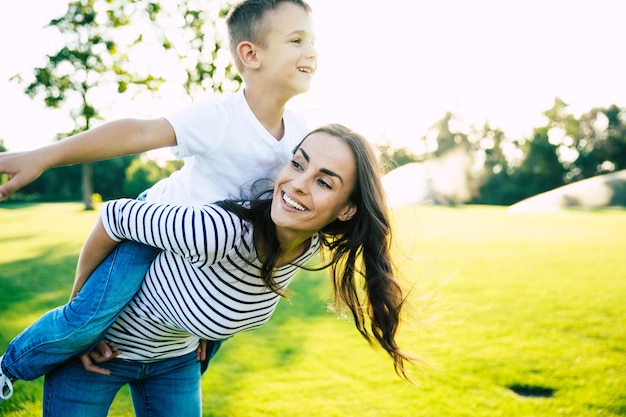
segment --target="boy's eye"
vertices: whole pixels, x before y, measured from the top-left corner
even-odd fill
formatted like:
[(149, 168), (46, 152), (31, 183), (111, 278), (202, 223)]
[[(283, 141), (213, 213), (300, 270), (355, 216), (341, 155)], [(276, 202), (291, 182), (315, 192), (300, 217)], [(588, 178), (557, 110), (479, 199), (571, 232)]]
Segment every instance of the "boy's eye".
[(298, 44), (302, 42), (303, 41), (299, 38), (295, 39), (293, 39), (292, 42), (294, 43), (298, 43)]

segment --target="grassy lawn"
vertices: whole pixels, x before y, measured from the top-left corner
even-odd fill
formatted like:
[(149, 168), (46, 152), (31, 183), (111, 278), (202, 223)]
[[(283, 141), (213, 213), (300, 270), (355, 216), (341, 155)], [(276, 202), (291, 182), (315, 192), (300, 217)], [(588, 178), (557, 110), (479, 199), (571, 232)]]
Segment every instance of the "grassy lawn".
[[(516, 416), (626, 416), (626, 264), (623, 253), (626, 246), (626, 210), (572, 211), (556, 214), (510, 214), (503, 208), (474, 206), (458, 208), (423, 206), (394, 211), (397, 233), (394, 246), (405, 285), (412, 290), (408, 303), (412, 313), (405, 327), (403, 341), (427, 363), (413, 371), (416, 385), (405, 384), (396, 376), (388, 356), (372, 348), (358, 335), (349, 319), (341, 319), (325, 310), (330, 288), (325, 273), (301, 273), (290, 287), (296, 292), (289, 303), (284, 301), (268, 325), (256, 331), (242, 334), (226, 342), (203, 380), (204, 415), (213, 417), (312, 416), (443, 416), (447, 417)], [(66, 301), (69, 294), (78, 250), (97, 213), (81, 211), (80, 204), (44, 204), (19, 206), (0, 204), (0, 352), (9, 340), (44, 311)], [(17, 382), (14, 398), (0, 405), (0, 416), (41, 416), (42, 379), (32, 382)], [(120, 393), (112, 409), (111, 416), (133, 416), (127, 391)]]

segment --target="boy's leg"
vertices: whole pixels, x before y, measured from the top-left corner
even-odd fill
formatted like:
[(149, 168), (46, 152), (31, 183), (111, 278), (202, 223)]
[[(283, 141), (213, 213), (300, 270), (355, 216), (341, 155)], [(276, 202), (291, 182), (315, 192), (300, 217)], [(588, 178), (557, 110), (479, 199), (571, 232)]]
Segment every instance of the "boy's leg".
[(76, 297), (69, 303), (47, 313), (11, 341), (4, 355), (1, 365), (3, 373), (13, 379), (32, 380), (49, 372), (59, 364), (76, 355), (85, 352), (99, 342), (107, 330), (140, 287), (149, 266), (157, 250), (151, 247), (128, 241), (122, 242), (92, 274)]

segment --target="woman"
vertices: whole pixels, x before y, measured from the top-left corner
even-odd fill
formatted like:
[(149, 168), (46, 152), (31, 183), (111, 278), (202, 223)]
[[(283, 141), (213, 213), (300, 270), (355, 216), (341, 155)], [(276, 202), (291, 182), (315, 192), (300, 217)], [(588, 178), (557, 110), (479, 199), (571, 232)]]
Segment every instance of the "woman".
[(106, 339), (122, 349), (123, 354), (107, 363), (112, 375), (106, 376), (86, 372), (78, 360), (68, 362), (46, 376), (44, 399), (44, 416), (105, 416), (117, 391), (125, 384), (130, 384), (136, 416), (201, 416), (200, 364), (195, 360), (199, 339), (214, 340), (212, 347), (241, 331), (259, 327), (269, 319), (293, 276), (320, 249), (328, 256), (337, 304), (345, 304), (352, 311), (357, 329), (368, 341), (377, 343), (389, 353), (399, 374), (406, 378), (405, 364), (411, 360), (397, 345), (396, 337), (403, 300), (401, 290), (394, 278), (389, 252), (390, 228), (377, 164), (372, 150), (361, 136), (341, 125), (328, 125), (311, 132), (297, 148), (291, 161), (279, 174), (271, 198), (245, 202), (228, 201), (199, 207), (184, 207), (152, 204), (133, 200), (119, 200), (106, 203), (99, 220), (85, 243), (83, 253), (91, 254), (89, 261), (94, 268), (121, 240), (133, 240), (162, 249), (154, 260), (140, 290), (107, 333)]

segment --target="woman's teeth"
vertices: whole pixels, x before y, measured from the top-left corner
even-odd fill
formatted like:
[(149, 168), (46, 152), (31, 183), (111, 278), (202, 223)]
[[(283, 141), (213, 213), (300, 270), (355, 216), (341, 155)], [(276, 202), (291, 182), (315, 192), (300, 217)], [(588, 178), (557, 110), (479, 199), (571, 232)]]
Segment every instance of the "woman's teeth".
[(305, 207), (296, 202), (291, 199), (285, 194), (283, 197), (283, 199), (287, 205), (300, 211), (305, 211), (306, 209)]

